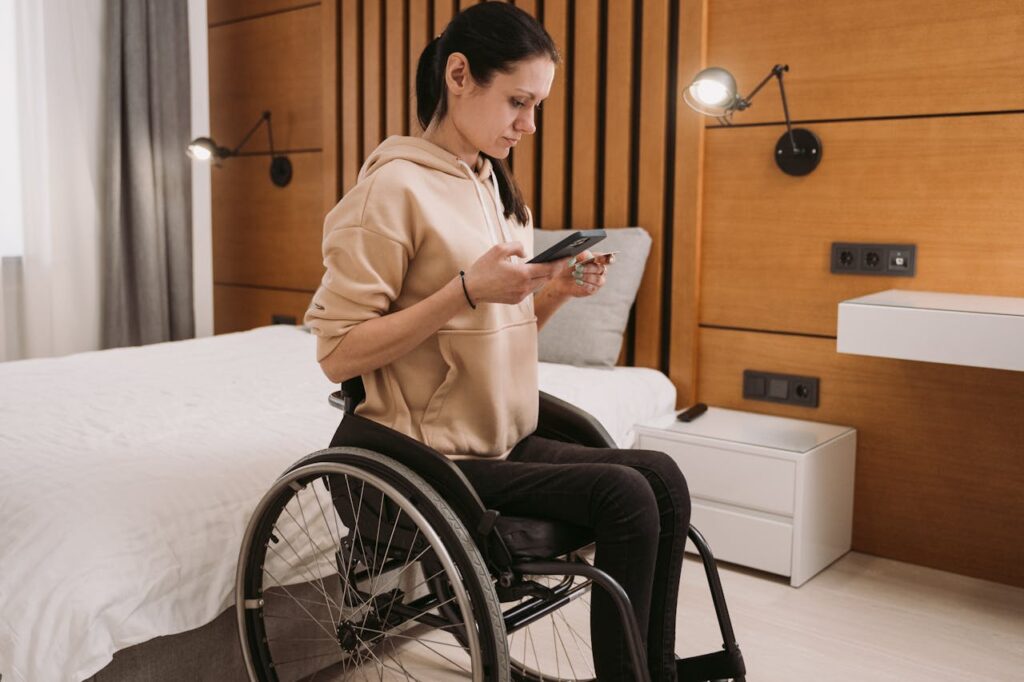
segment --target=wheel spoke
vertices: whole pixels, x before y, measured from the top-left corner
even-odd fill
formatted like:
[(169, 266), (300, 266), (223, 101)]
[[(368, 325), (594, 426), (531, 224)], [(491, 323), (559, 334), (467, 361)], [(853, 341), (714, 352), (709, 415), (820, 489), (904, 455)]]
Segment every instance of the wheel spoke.
[(501, 608), (479, 551), (445, 498), (401, 464), (371, 451), (341, 450), (336, 461), (319, 461), (298, 466), (277, 480), (258, 503), (246, 530), (235, 592), (246, 664), (254, 680), (273, 680), (276, 667), (282, 680), (433, 680), (480, 677), (480, 665), (502, 669), (508, 665), (507, 644), (501, 619)]

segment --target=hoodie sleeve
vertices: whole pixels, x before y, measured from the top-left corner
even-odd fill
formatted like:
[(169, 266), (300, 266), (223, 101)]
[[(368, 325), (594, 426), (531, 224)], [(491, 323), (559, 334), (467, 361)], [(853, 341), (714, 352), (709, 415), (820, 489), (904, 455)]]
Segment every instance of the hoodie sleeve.
[[(350, 329), (363, 322), (386, 314), (400, 293), (410, 260), (410, 244), (408, 236), (400, 226), (378, 224), (382, 216), (377, 212), (366, 212), (364, 202), (346, 200), (359, 198), (352, 196), (345, 199), (326, 217), (323, 244), (325, 273), (305, 317), (305, 322), (317, 338), (317, 360), (321, 361), (335, 349)], [(361, 204), (357, 211), (352, 204)]]

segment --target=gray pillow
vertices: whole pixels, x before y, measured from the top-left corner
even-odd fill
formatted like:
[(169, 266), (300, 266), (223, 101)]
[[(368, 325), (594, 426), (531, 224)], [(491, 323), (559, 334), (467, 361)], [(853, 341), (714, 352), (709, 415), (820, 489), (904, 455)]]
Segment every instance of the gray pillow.
[[(608, 268), (606, 284), (593, 296), (572, 299), (562, 306), (543, 327), (539, 336), (539, 360), (545, 362), (590, 366), (614, 366), (619, 355), (630, 311), (642, 278), (651, 245), (651, 238), (642, 227), (606, 229), (607, 237), (591, 250), (598, 253), (617, 251), (614, 264)], [(570, 234), (572, 230), (534, 230), (534, 252), (539, 253)]]

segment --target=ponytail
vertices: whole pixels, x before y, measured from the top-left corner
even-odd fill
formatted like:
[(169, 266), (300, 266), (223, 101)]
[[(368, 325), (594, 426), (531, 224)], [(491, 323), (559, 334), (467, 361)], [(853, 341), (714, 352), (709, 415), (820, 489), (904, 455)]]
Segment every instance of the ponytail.
[(444, 102), (443, 93), (443, 76), (444, 65), (439, 63), (441, 35), (430, 41), (421, 54), (418, 62), (415, 82), (417, 103), (416, 108), (417, 118), (422, 128), (426, 130), (437, 112), (439, 103)]
[[(432, 122), (443, 120), (447, 113), (447, 90), (445, 84), (445, 67), (452, 52), (459, 52), (466, 56), (472, 78), (482, 86), (488, 86), (497, 71), (509, 73), (517, 62), (542, 55), (547, 56), (557, 65), (560, 61), (560, 56), (552, 39), (540, 23), (526, 12), (507, 2), (484, 2), (468, 8), (455, 15), (442, 34), (430, 41), (419, 57), (416, 73), (416, 117), (425, 131)], [(482, 154), (491, 161), (506, 219), (513, 215), (522, 226), (527, 224), (529, 216), (523, 196), (505, 159), (498, 159)]]

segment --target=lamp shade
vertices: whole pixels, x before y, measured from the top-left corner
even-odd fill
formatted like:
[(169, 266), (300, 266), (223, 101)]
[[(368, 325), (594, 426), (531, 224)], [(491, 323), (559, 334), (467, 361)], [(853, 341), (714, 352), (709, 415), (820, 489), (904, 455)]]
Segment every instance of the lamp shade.
[(201, 137), (193, 140), (189, 145), (187, 149), (187, 154), (193, 159), (200, 161), (208, 161), (225, 157), (231, 154), (229, 150), (219, 147), (211, 138), (205, 137)]
[(739, 100), (736, 81), (730, 72), (720, 67), (710, 67), (699, 72), (683, 94), (684, 101), (693, 109), (700, 113), (711, 116), (722, 116), (735, 108)]

